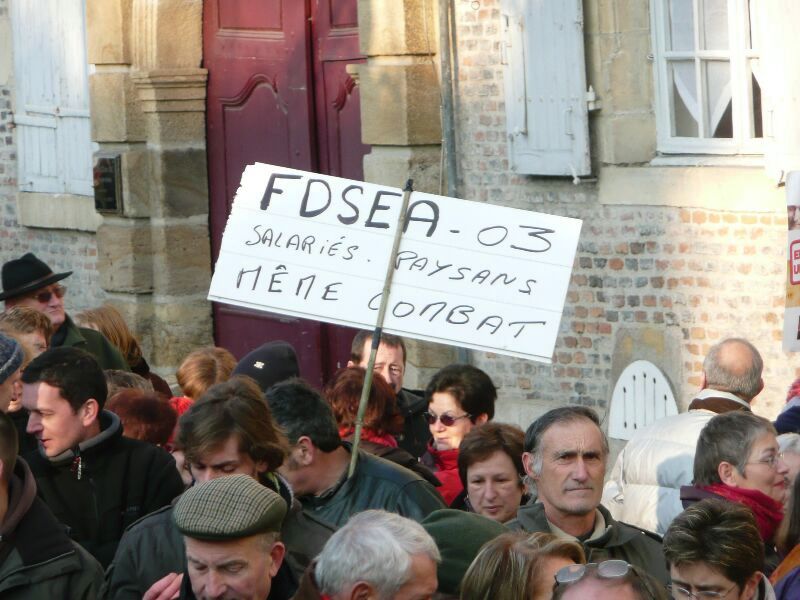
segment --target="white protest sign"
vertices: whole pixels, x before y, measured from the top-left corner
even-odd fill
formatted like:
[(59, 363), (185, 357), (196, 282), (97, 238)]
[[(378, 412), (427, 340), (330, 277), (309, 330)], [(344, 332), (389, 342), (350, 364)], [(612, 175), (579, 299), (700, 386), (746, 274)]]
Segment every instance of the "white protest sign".
[[(415, 192), (410, 199), (405, 228), (396, 261), (383, 330), (399, 335), (548, 362), (553, 353), (581, 226), (580, 220)], [(374, 328), (402, 201), (402, 190), (258, 163), (246, 168), (226, 227), (209, 294), (209, 300), (367, 329)]]

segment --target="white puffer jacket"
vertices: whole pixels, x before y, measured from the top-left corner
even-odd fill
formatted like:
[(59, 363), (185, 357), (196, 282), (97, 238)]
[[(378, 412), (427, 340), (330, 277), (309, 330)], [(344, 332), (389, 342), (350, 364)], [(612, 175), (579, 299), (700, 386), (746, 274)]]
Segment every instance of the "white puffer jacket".
[(617, 520), (663, 535), (671, 522), (683, 509), (680, 499), (680, 486), (692, 484), (695, 447), (700, 433), (705, 424), (717, 414), (709, 410), (699, 409), (664, 418), (637, 432), (620, 453), (604, 488), (602, 503)]

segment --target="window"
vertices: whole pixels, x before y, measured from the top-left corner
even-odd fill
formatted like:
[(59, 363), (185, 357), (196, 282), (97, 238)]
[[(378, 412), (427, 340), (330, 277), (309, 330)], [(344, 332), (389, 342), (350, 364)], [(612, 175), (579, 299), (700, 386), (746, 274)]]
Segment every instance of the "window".
[(757, 30), (754, 11), (757, 0), (652, 0), (655, 59), (657, 78), (656, 107), (659, 151), (667, 153), (756, 154), (762, 152), (761, 95)]
[(574, 177), (591, 174), (587, 102), (587, 92), (583, 38), (583, 14), (581, 0), (503, 0), (501, 5), (504, 36), (503, 51), (504, 80), (510, 168), (517, 173)]
[(18, 151), (18, 179), (20, 191), (92, 195), (92, 150), (89, 113), (88, 69), (85, 34), (85, 0), (14, 0), (10, 3), (15, 74), (15, 120)]

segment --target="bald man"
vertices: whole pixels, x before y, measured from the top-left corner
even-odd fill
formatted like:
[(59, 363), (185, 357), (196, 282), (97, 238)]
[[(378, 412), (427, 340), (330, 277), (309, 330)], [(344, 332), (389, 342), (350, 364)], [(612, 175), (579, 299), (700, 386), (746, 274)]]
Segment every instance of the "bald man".
[(670, 523), (683, 509), (680, 499), (680, 486), (691, 485), (695, 448), (700, 432), (707, 422), (717, 414), (738, 410), (749, 411), (751, 402), (763, 389), (763, 361), (757, 349), (747, 340), (740, 338), (729, 338), (712, 347), (703, 363), (703, 387), (689, 405), (688, 412), (661, 419), (636, 433), (619, 455), (604, 490), (602, 502), (616, 519), (663, 535)]

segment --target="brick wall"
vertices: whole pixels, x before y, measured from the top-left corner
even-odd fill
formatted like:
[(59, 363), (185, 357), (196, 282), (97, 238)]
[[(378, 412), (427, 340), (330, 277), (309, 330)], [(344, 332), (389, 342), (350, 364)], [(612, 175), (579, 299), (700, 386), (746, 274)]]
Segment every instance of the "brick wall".
[[(552, 366), (485, 353), (473, 353), (473, 363), (489, 372), (501, 388), (498, 418), (526, 425), (542, 411), (563, 403), (581, 403), (605, 412), (613, 385), (612, 376), (616, 340), (623, 329), (650, 328), (677, 341), (679, 357), (672, 369), (677, 400), (682, 407), (701, 383), (703, 357), (712, 343), (730, 336), (745, 336), (758, 346), (764, 358), (766, 387), (756, 406), (756, 411), (771, 417), (777, 412), (793, 379), (800, 374), (797, 358), (780, 350), (784, 300), (786, 213), (733, 212), (653, 206), (600, 205), (596, 181), (573, 186), (571, 181), (515, 175), (508, 169), (500, 44), (500, 0), (456, 1), (458, 143), (461, 197), (585, 219)], [(593, 117), (592, 136), (597, 138), (597, 117)]]
[[(12, 117), (13, 77), (6, 81), (0, 81), (0, 263), (19, 256), (29, 251), (33, 252), (57, 271), (71, 270), (75, 273), (63, 283), (69, 287), (67, 308), (73, 312), (80, 309), (102, 303), (104, 295), (99, 286), (96, 264), (97, 250), (93, 234), (71, 231), (25, 228), (18, 226), (16, 204), (17, 179), (16, 148)], [(9, 19), (9, 0), (0, 0), (0, 21)], [(11, 56), (0, 56), (0, 61), (11, 61)]]

